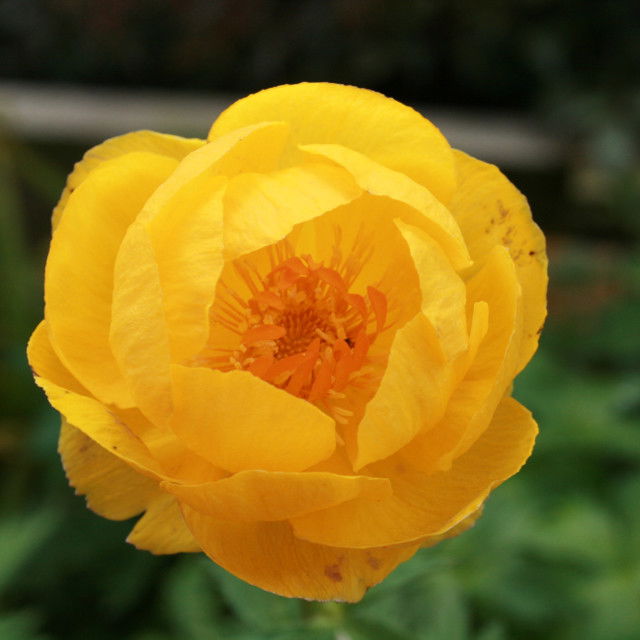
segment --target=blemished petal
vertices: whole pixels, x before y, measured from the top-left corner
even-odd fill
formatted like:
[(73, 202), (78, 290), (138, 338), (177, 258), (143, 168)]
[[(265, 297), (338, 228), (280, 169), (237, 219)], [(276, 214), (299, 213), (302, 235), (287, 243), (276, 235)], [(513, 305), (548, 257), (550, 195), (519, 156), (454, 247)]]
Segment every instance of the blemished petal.
[(291, 126), (290, 142), (283, 155), (283, 160), (287, 165), (299, 163), (301, 158), (297, 145), (317, 143), (339, 144), (353, 149), (394, 170), (405, 174), (427, 188), (446, 205), (455, 187), (455, 176), (451, 149), (445, 138), (433, 124), (409, 107), (375, 92), (354, 87), (327, 83), (301, 83), (294, 85), (285, 85), (264, 90), (236, 102), (223, 112), (214, 123), (209, 134), (209, 139), (213, 140), (237, 128), (264, 121), (283, 121)]
[(181, 511), (174, 496), (161, 491), (149, 504), (144, 515), (139, 519), (127, 538), (127, 542), (139, 549), (148, 551), (157, 555), (187, 552), (198, 552), (202, 550), (186, 525)]
[(405, 466), (397, 457), (373, 465), (368, 469), (372, 473), (391, 478), (394, 495), (387, 500), (377, 501), (356, 500), (291, 520), (296, 536), (319, 544), (357, 548), (403, 543), (445, 533), (466, 518), (480, 507), (492, 489), (517, 472), (530, 455), (537, 432), (537, 426), (529, 411), (512, 398), (505, 398), (499, 405), (489, 427), (466, 453), (455, 460), (449, 470), (427, 475)]
[(174, 365), (172, 369), (173, 377), (174, 409), (172, 428), (188, 446), (217, 467), (234, 472), (253, 469), (276, 471), (301, 471), (330, 456), (336, 447), (335, 422), (313, 405), (271, 385), (246, 371), (222, 372), (205, 368)]
[(367, 589), (381, 581), (400, 563), (410, 558), (420, 546), (416, 543), (403, 546), (363, 549), (334, 548), (310, 543), (296, 538), (287, 522), (266, 522), (246, 523), (222, 521), (183, 505), (182, 509), (188, 526), (205, 553), (215, 562), (231, 573), (251, 584), (283, 596), (320, 600), (335, 600), (355, 602), (361, 599)]
[(144, 152), (134, 152), (106, 161), (93, 171), (72, 194), (52, 239), (45, 275), (45, 313), (51, 339), (62, 362), (95, 397), (106, 403), (127, 406), (132, 406), (131, 394), (110, 349), (109, 338), (114, 265), (118, 248), (126, 231), (150, 195), (178, 164), (175, 159)]
[(516, 266), (516, 272), (522, 288), (523, 304), (523, 339), (518, 371), (523, 368), (536, 350), (539, 336), (546, 314), (547, 260), (544, 235), (533, 221), (526, 198), (495, 166), (482, 162), (459, 151), (454, 151), (459, 184), (450, 204), (450, 208), (461, 228), (473, 259), (482, 263), (496, 244), (507, 247)]
[(144, 511), (152, 498), (159, 493), (158, 483), (136, 471), (122, 460), (106, 450), (82, 432), (62, 419), (58, 448), (69, 484), (74, 487), (77, 493), (86, 496), (86, 504), (92, 510), (102, 516), (114, 520), (122, 520), (130, 518)]
[(179, 160), (198, 148), (206, 144), (205, 140), (185, 138), (173, 135), (158, 133), (153, 131), (143, 130), (125, 134), (111, 138), (88, 150), (80, 161), (76, 163), (72, 172), (68, 177), (65, 188), (52, 214), (52, 228), (55, 229), (71, 194), (86, 178), (90, 172), (104, 162), (132, 152), (140, 151), (149, 152)]
[(408, 246), (419, 280), (422, 297), (421, 310), (434, 328), (447, 361), (453, 359), (468, 347), (468, 335), (466, 317), (466, 288), (463, 281), (453, 268), (437, 244), (422, 230), (412, 225), (407, 224), (400, 220), (395, 221)]
[(361, 188), (372, 195), (386, 197), (403, 204), (419, 213), (412, 216), (411, 222), (424, 227), (443, 247), (455, 267), (461, 269), (470, 265), (469, 255), (460, 229), (455, 219), (444, 205), (434, 197), (432, 193), (422, 185), (412, 180), (404, 174), (390, 169), (376, 162), (372, 158), (340, 145), (334, 144), (311, 144), (301, 146), (301, 150), (307, 153), (323, 157), (335, 163), (350, 173)]
[(230, 180), (224, 198), (225, 209), (224, 234), (225, 256), (230, 260), (276, 242), (288, 234), (295, 225), (317, 217), (357, 198), (362, 192), (347, 173), (333, 166), (310, 163), (264, 174), (250, 173), (239, 175)]
[(110, 343), (113, 354), (128, 383), (137, 407), (152, 421), (158, 424), (165, 424), (172, 410), (171, 401), (170, 351), (168, 331), (163, 304), (163, 296), (157, 264), (149, 236), (143, 225), (134, 222), (129, 228), (119, 249), (114, 270), (114, 284), (110, 333)]
[(45, 379), (36, 377), (36, 383), (44, 390), (51, 405), (65, 417), (68, 422), (105, 449), (125, 462), (144, 475), (153, 479), (165, 479), (162, 470), (145, 445), (132, 431), (126, 428), (114, 413), (101, 403), (94, 399), (65, 389)]
[(192, 485), (164, 482), (163, 488), (177, 497), (179, 501), (205, 514), (221, 520), (233, 520), (249, 522), (282, 520), (332, 506), (359, 497), (376, 500), (391, 494), (390, 484), (387, 479), (362, 476), (339, 475), (325, 472), (306, 472), (298, 473), (253, 470), (242, 471), (224, 479), (197, 485)]
[(415, 467), (425, 472), (447, 469), (455, 458), (469, 448), (488, 425), (496, 407), (508, 390), (517, 370), (522, 334), (522, 313), (521, 290), (516, 276), (515, 267), (507, 250), (500, 246), (495, 246), (481, 269), (468, 280), (467, 289), (470, 304), (483, 301), (487, 303), (489, 315), (486, 332), (462, 381), (456, 388), (450, 399), (445, 415), (435, 428), (418, 436), (401, 454)]
[(390, 456), (411, 441), (421, 430), (430, 428), (441, 418), (452, 390), (452, 369), (443, 357), (435, 330), (427, 318), (423, 314), (418, 314), (398, 331), (393, 341), (387, 366), (376, 395), (367, 404), (364, 415), (358, 427), (357, 444), (357, 455), (354, 466), (356, 471), (371, 463)]

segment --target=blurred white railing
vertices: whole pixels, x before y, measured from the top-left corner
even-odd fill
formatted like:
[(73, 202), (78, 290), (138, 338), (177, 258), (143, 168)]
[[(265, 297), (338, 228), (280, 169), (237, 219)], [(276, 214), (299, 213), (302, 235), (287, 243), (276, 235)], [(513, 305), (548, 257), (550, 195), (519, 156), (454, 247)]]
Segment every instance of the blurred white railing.
[[(149, 129), (182, 135), (204, 137), (211, 123), (223, 109), (235, 100), (234, 96), (218, 94), (191, 94), (162, 91), (141, 91), (0, 81), (0, 126), (26, 139), (92, 144), (107, 137), (138, 129)], [(421, 105), (413, 105), (440, 128), (454, 146), (484, 160), (513, 168), (542, 169), (562, 163), (568, 144), (542, 128), (529, 118), (510, 114), (478, 115), (471, 112), (449, 110)]]

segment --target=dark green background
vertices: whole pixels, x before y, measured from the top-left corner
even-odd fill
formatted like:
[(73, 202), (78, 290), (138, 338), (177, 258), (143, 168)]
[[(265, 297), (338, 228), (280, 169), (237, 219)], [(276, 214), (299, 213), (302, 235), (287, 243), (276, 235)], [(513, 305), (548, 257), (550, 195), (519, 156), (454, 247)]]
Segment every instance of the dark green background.
[(56, 452), (58, 420), (33, 384), (24, 357), (25, 341), (42, 314), (42, 273), (49, 231), (48, 215), (72, 165), (95, 140), (74, 147), (23, 141), (7, 130), (0, 130), (0, 347), (2, 352), (0, 398), (0, 639), (5, 640), (130, 638), (134, 640), (282, 639), (399, 640), (496, 640), (500, 639), (633, 640), (640, 637), (640, 170), (638, 147), (640, 110), (638, 21), (631, 1), (394, 2), (373, 1), (148, 0), (0, 0), (0, 79), (243, 93), (284, 82), (328, 80), (375, 88), (402, 100), (488, 114), (512, 111), (531, 116), (568, 144), (561, 164), (527, 171), (502, 167), (530, 199), (534, 214), (549, 236), (551, 263), (550, 315), (538, 355), (516, 383), (516, 396), (534, 411), (542, 430), (533, 457), (523, 471), (495, 492), (477, 526), (461, 537), (420, 553), (354, 606), (288, 601), (246, 586), (200, 556), (155, 557), (123, 543), (131, 523), (111, 523), (92, 514), (67, 486)]

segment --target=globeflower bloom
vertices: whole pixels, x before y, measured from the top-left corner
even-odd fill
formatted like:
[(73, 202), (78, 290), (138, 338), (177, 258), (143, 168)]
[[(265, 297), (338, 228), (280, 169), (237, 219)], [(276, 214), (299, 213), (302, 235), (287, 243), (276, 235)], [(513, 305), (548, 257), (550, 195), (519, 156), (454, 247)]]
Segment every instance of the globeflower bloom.
[(113, 138), (90, 150), (74, 169), (53, 215), (53, 235), (45, 273), (45, 319), (35, 330), (27, 351), (37, 381), (62, 417), (59, 449), (68, 479), (96, 513), (115, 520), (142, 514), (127, 539), (136, 547), (160, 554), (202, 550), (215, 562), (245, 581), (284, 596), (355, 601), (416, 551), (471, 527), (491, 490), (519, 470), (531, 451), (537, 428), (529, 412), (510, 396), (513, 379), (535, 352), (546, 309), (546, 259), (544, 238), (532, 219), (526, 200), (496, 168), (452, 149), (438, 130), (417, 112), (380, 94), (347, 86), (307, 83), (268, 89), (234, 103), (216, 120), (206, 141), (144, 131)]

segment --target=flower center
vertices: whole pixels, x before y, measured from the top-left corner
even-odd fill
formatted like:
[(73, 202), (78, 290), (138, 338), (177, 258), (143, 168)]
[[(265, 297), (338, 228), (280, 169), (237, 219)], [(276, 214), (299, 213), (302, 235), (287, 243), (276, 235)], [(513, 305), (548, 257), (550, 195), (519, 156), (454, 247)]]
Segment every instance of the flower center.
[(235, 261), (234, 268), (250, 293), (245, 298), (222, 282), (212, 310), (212, 320), (239, 336), (234, 348), (215, 350), (226, 354), (208, 360), (221, 370), (243, 369), (288, 392), (330, 409), (336, 418), (343, 421), (351, 412), (337, 408), (332, 401), (344, 397), (343, 389), (369, 374), (367, 354), (372, 344), (385, 325), (387, 310), (386, 296), (376, 287), (369, 286), (365, 295), (349, 292), (354, 277), (352, 269), (325, 266), (308, 255), (298, 256), (279, 251), (277, 260), (271, 259), (271, 269), (264, 277), (250, 263)]

